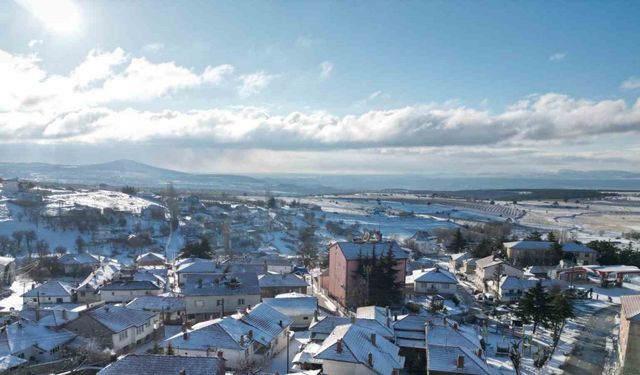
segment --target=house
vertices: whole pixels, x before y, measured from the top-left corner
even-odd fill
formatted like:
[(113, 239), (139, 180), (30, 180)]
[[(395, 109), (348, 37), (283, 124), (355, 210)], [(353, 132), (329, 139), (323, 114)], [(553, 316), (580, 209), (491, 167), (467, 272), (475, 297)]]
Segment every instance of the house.
[(417, 231), (412, 237), (408, 238), (415, 243), (417, 248), (420, 253), (427, 254), (435, 255), (440, 251), (440, 247), (437, 236), (432, 235), (427, 231), (420, 230), (422, 231)]
[(619, 358), (621, 366), (623, 370), (623, 374), (640, 374), (640, 356), (637, 355), (640, 353), (640, 295), (621, 296), (620, 328), (619, 331)]
[(485, 362), (475, 352), (463, 347), (458, 347), (435, 345), (429, 345), (427, 352), (428, 373), (431, 375), (488, 375), (495, 373), (490, 370)]
[(161, 325), (159, 314), (150, 311), (136, 310), (114, 305), (106, 305), (101, 307), (83, 312), (77, 319), (67, 324), (66, 328), (82, 336), (94, 340), (101, 348), (109, 348), (118, 353), (125, 352), (137, 345), (151, 340), (154, 333)]
[(471, 253), (467, 252), (461, 252), (463, 253), (459, 253), (451, 254), (449, 256), (449, 269), (453, 271), (456, 271), (462, 268), (465, 261), (472, 258), (472, 257)]
[(153, 252), (148, 252), (143, 254), (142, 254), (137, 257), (135, 262), (137, 267), (161, 267), (165, 266), (166, 262), (166, 257), (161, 254)]
[(119, 277), (121, 268), (118, 263), (108, 263), (103, 265), (102, 265), (93, 271), (80, 283), (76, 289), (77, 302), (86, 304), (96, 302), (100, 300), (100, 296), (98, 293), (100, 287)]
[(98, 256), (92, 254), (86, 253), (80, 254), (65, 254), (58, 258), (58, 263), (63, 265), (65, 273), (73, 275), (81, 273), (87, 273), (91, 272), (94, 268), (100, 265), (100, 260)]
[(396, 282), (404, 286), (406, 274), (406, 266), (409, 254), (400, 247), (396, 241), (390, 241), (374, 240), (366, 242), (362, 241), (356, 242), (337, 242), (330, 245), (328, 250), (329, 256), (329, 267), (321, 276), (321, 285), (327, 292), (334, 299), (344, 306), (350, 306), (354, 305), (361, 290), (361, 280), (358, 280), (356, 273), (359, 264), (362, 258), (370, 258), (373, 256), (382, 256), (386, 254), (390, 251), (395, 261), (394, 268), (398, 271), (396, 277)]
[(178, 324), (182, 323), (186, 318), (186, 307), (184, 297), (174, 296), (159, 296), (149, 295), (135, 298), (125, 306), (128, 308), (136, 310), (151, 311), (160, 314), (160, 320), (167, 324), (171, 323)]
[(556, 287), (563, 289), (567, 288), (567, 283), (561, 280), (553, 280), (545, 279), (541, 280), (537, 279), (523, 279), (512, 276), (505, 276), (507, 275), (501, 277), (499, 284), (498, 282), (496, 293), (499, 300), (506, 303), (517, 302), (524, 293), (538, 283), (540, 283), (544, 288), (549, 289)]
[(77, 336), (73, 333), (63, 329), (59, 329), (55, 330), (36, 323), (23, 320), (19, 320), (11, 324), (5, 326), (0, 329), (0, 357), (11, 356), (36, 362), (46, 362), (56, 360), (63, 356), (60, 350)]
[(224, 273), (226, 268), (210, 260), (195, 258), (187, 258), (187, 260), (177, 265), (176, 273), (179, 285), (184, 284), (185, 280), (188, 276), (207, 276)]
[(177, 375), (181, 374), (190, 375), (194, 374), (225, 375), (225, 360), (218, 352), (216, 356), (208, 357), (191, 357), (169, 356), (145, 354), (129, 354), (108, 365), (97, 373), (99, 375), (120, 375), (125, 374), (148, 375)]
[(577, 265), (591, 265), (596, 264), (597, 260), (597, 252), (594, 250), (582, 244), (571, 242), (567, 243), (562, 243), (562, 252), (565, 254), (571, 254), (573, 259)]
[(479, 289), (484, 290), (486, 286), (486, 282), (489, 280), (499, 280), (501, 276), (506, 275), (522, 278), (524, 273), (521, 269), (512, 266), (503, 260), (492, 255), (476, 260), (475, 279), (475, 284)]
[(0, 355), (0, 373), (11, 373), (25, 366), (29, 362), (25, 359), (10, 355)]
[(50, 304), (73, 303), (75, 302), (76, 296), (75, 292), (69, 284), (58, 281), (48, 281), (33, 288), (22, 295), (23, 299), (23, 304), (29, 306), (36, 306), (40, 304)]
[(308, 296), (305, 295), (289, 297), (280, 297), (283, 296), (287, 296), (287, 294), (283, 295), (279, 295), (274, 298), (263, 298), (263, 304), (265, 304), (285, 315), (292, 321), (291, 327), (295, 329), (299, 328), (308, 329), (314, 318), (318, 310), (318, 302), (316, 297)]
[(244, 368), (250, 365), (263, 363), (286, 347), (288, 331), (291, 321), (283, 314), (264, 304), (259, 304), (252, 309), (235, 315), (197, 323), (191, 329), (187, 328), (181, 333), (175, 335), (165, 340), (163, 346), (167, 347), (171, 345), (176, 354), (182, 356), (192, 356), (205, 357), (222, 350), (228, 369), (236, 370)]
[(100, 300), (109, 303), (127, 303), (140, 296), (157, 295), (161, 293), (162, 289), (152, 282), (148, 281), (113, 281), (99, 288)]
[(303, 294), (307, 294), (307, 283), (303, 278), (294, 274), (273, 274), (270, 273), (258, 276), (258, 279), (262, 298), (272, 298), (279, 294), (295, 292)]
[(187, 277), (181, 292), (185, 298), (186, 311), (188, 319), (194, 319), (201, 321), (234, 313), (239, 309), (244, 309), (248, 306), (253, 306), (259, 303), (261, 298), (257, 275), (253, 273), (232, 273), (228, 274), (217, 274), (204, 276), (194, 275)]
[(314, 320), (309, 328), (311, 341), (319, 343), (323, 342), (337, 326), (348, 324), (355, 324), (374, 332), (379, 336), (385, 338), (390, 341), (394, 341), (394, 334), (392, 326), (382, 323), (375, 319), (360, 318), (352, 317), (327, 316)]
[(355, 324), (344, 324), (336, 327), (324, 341), (314, 358), (322, 360), (322, 372), (328, 374), (376, 374), (387, 375), (398, 374), (403, 367), (405, 359), (399, 355), (399, 347), (383, 337), (379, 337), (375, 332)]
[(168, 270), (165, 268), (143, 268), (135, 271), (132, 275), (131, 279), (134, 281), (149, 281), (155, 284), (162, 289), (165, 289), (167, 283), (168, 277)]
[(6, 287), (11, 285), (15, 279), (15, 270), (16, 266), (15, 263), (15, 259), (11, 257), (0, 256), (0, 287)]
[(406, 284), (413, 286), (412, 292), (417, 294), (450, 295), (456, 294), (458, 281), (454, 274), (438, 267), (428, 269), (420, 270), (414, 270), (411, 275), (407, 276)]
[(78, 308), (76, 308), (69, 310), (66, 307), (53, 305), (42, 305), (42, 307), (29, 308), (31, 307), (23, 308), (19, 313), (21, 318), (31, 322), (36, 323), (49, 328), (55, 328), (63, 326), (69, 322), (79, 317), (79, 313)]

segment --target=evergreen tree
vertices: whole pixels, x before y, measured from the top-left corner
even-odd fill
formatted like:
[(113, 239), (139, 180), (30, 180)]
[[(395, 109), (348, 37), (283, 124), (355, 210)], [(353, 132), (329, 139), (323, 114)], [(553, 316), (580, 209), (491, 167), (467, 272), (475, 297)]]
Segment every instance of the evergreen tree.
[(572, 318), (575, 316), (573, 310), (572, 301), (557, 287), (550, 292), (550, 307), (548, 311), (548, 319), (547, 326), (553, 329), (553, 336), (555, 343), (559, 338), (562, 327), (566, 319)]
[(171, 343), (168, 343), (167, 347), (166, 348), (166, 355), (175, 355), (175, 353)]
[(620, 258), (618, 252), (618, 250), (614, 244), (609, 241), (592, 241), (587, 244), (587, 246), (595, 250), (598, 253), (597, 260), (601, 265), (605, 265), (620, 264)]
[(485, 238), (484, 238), (472, 249), (471, 253), (474, 258), (483, 258), (488, 256), (492, 254), (493, 250), (492, 242)]
[(460, 228), (458, 228), (455, 233), (454, 237), (448, 248), (451, 252), (460, 252), (464, 251), (467, 246), (467, 241), (464, 237), (462, 233)]
[(182, 249), (181, 254), (181, 258), (194, 257), (206, 259), (212, 259), (211, 254), (212, 250), (208, 240), (204, 237), (202, 237), (199, 242), (190, 242)]
[(547, 322), (549, 312), (550, 298), (544, 289), (541, 282), (538, 282), (535, 286), (526, 291), (520, 299), (517, 309), (515, 310), (515, 314), (526, 323), (533, 323), (533, 333), (535, 333), (538, 326)]
[(525, 240), (532, 241), (542, 241), (542, 236), (540, 232), (536, 231), (535, 231), (531, 233), (525, 238)]

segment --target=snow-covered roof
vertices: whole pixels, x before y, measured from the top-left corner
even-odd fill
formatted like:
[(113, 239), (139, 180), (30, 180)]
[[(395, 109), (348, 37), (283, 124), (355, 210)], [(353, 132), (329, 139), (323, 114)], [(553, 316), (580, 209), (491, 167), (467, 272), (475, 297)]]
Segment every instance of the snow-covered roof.
[(630, 295), (626, 296), (621, 296), (621, 304), (622, 306), (621, 311), (624, 315), (626, 319), (636, 321), (640, 321), (640, 295)]
[(301, 315), (313, 315), (317, 309), (318, 303), (316, 297), (306, 296), (308, 297), (280, 298), (264, 298), (263, 303), (288, 316)]
[[(22, 318), (47, 327), (58, 327), (76, 319), (79, 317), (79, 312), (75, 311), (70, 311), (65, 309), (55, 308), (42, 308), (37, 313), (35, 308), (24, 308), (19, 312)], [(38, 319), (39, 314), (39, 321)]]
[(99, 257), (95, 255), (88, 253), (82, 253), (80, 254), (65, 254), (61, 256), (58, 260), (59, 263), (66, 265), (94, 265), (100, 263)]
[(0, 359), (0, 372), (4, 372), (8, 371), (28, 362), (27, 360), (16, 356), (8, 355), (3, 355)]
[(117, 333), (131, 327), (139, 327), (143, 325), (157, 313), (132, 309), (114, 305), (110, 306), (103, 306), (87, 313), (94, 319), (113, 332)]
[(80, 284), (77, 289), (81, 289), (88, 288), (92, 290), (96, 290), (102, 285), (113, 280), (120, 270), (121, 266), (117, 263), (109, 263), (102, 266), (95, 270), (83, 280)]
[(508, 242), (504, 243), (505, 247), (518, 250), (548, 250), (554, 242), (546, 241), (524, 241), (520, 241)]
[(39, 285), (25, 293), (21, 296), (24, 297), (35, 298), (39, 296), (41, 297), (70, 297), (73, 293), (73, 288), (68, 284), (63, 282), (57, 281), (47, 281), (44, 283)]
[[(205, 295), (209, 296), (226, 295), (260, 295), (260, 289), (256, 273), (234, 273), (232, 274), (196, 275), (192, 277), (187, 277), (182, 292), (185, 296), (190, 296)], [(201, 286), (198, 280), (202, 280)]]
[(58, 330), (54, 331), (40, 324), (28, 322), (23, 320), (6, 326), (4, 331), (0, 335), (0, 355), (8, 355), (21, 352), (30, 347), (35, 346), (43, 350), (47, 351), (71, 341), (76, 335), (66, 330)]
[(336, 242), (337, 245), (347, 260), (357, 260), (359, 256), (366, 257), (371, 257), (374, 252), (378, 257), (387, 253), (390, 248), (395, 259), (409, 259), (409, 253), (405, 251), (398, 245), (396, 241), (385, 241), (383, 242)]
[(291, 325), (292, 321), (287, 316), (268, 305), (263, 303), (260, 303), (240, 318), (243, 322), (254, 327), (267, 334), (266, 338), (270, 341), (272, 341), (287, 327)]
[(147, 310), (157, 312), (173, 312), (184, 311), (186, 307), (185, 302), (183, 297), (147, 296), (141, 296), (133, 300), (126, 305), (127, 308), (139, 310)]
[(196, 374), (204, 374), (219, 375), (224, 374), (224, 370), (222, 362), (217, 357), (194, 357), (170, 356), (143, 354), (130, 354), (110, 364), (98, 372), (98, 375), (117, 375), (126, 374), (149, 375), (176, 375), (184, 371), (187, 375)]
[(430, 345), (439, 345), (453, 347), (459, 347), (466, 348), (472, 351), (477, 350), (480, 346), (479, 340), (475, 337), (471, 337), (463, 332), (462, 330), (454, 328), (448, 324), (437, 324), (435, 323), (427, 326), (427, 334), (428, 332), (427, 343)]
[(187, 263), (183, 263), (178, 267), (177, 274), (184, 273), (221, 273), (225, 270), (214, 262), (210, 260), (209, 261), (203, 260)]
[(158, 290), (162, 289), (155, 283), (150, 281), (144, 280), (146, 281), (118, 281), (109, 283), (105, 285), (100, 288), (101, 291), (106, 291), (129, 290)]
[(148, 252), (138, 256), (136, 259), (136, 263), (141, 262), (165, 262), (167, 258), (163, 255), (158, 253), (152, 252)]
[[(315, 358), (318, 359), (362, 364), (378, 374), (391, 375), (395, 369), (402, 369), (404, 365), (404, 358), (399, 355), (400, 348), (388, 340), (383, 337), (379, 337), (375, 332), (360, 326), (353, 324), (347, 324), (336, 327), (323, 343)], [(373, 342), (372, 335), (375, 335), (375, 342)], [(369, 363), (369, 356), (371, 356), (371, 366)]]
[(190, 350), (206, 351), (208, 349), (229, 349), (238, 350), (245, 349), (248, 344), (248, 340), (243, 348), (239, 344), (239, 336), (247, 333), (250, 327), (246, 326), (239, 335), (234, 335), (226, 330), (222, 322), (226, 321), (230, 323), (226, 326), (233, 326), (244, 325), (243, 323), (239, 323), (229, 316), (223, 319), (219, 319), (202, 322), (193, 326), (193, 328), (187, 331), (186, 339), (182, 332), (168, 338), (164, 341), (166, 346), (169, 342), (175, 348), (180, 348)]
[(460, 260), (461, 261), (467, 259), (471, 257), (471, 254), (467, 252), (464, 252), (460, 253), (450, 254), (449, 257), (451, 260), (456, 261)]
[(458, 282), (454, 274), (446, 270), (441, 269), (437, 267), (424, 270), (414, 270), (412, 274), (414, 282), (426, 282), (430, 283), (453, 284), (457, 284)]
[(355, 323), (348, 317), (327, 316), (317, 321), (312, 323), (309, 330), (314, 335), (329, 335), (337, 326), (351, 323), (357, 325), (358, 325), (373, 331), (380, 335), (391, 339), (394, 335), (393, 330), (385, 325), (381, 324), (376, 320), (372, 319), (367, 319), (355, 318)]
[(276, 274), (268, 273), (270, 274), (259, 275), (259, 282), (260, 288), (283, 287), (306, 287), (307, 285), (306, 281), (302, 278), (294, 274)]
[[(429, 366), (429, 371), (436, 372), (475, 375), (487, 375), (492, 373), (485, 363), (472, 351), (463, 347), (457, 347), (434, 345), (429, 344), (429, 349), (427, 362)], [(458, 368), (458, 360), (460, 356), (464, 357), (463, 366)]]
[(6, 266), (15, 261), (15, 258), (11, 257), (4, 256), (0, 256), (0, 266)]

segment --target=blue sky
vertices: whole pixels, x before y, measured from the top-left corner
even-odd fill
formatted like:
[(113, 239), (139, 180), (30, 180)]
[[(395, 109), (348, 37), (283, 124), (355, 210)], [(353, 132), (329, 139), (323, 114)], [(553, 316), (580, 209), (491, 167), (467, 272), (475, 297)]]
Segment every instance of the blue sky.
[(640, 133), (640, 2), (443, 2), (362, 2), (298, 1), (70, 2), (63, 12), (50, 6), (39, 7), (38, 0), (0, 1), (0, 74), (13, 79), (0, 90), (0, 137), (0, 161), (98, 162), (124, 157), (167, 167), (198, 172), (417, 173), (481, 173), (514, 172), (571, 169), (616, 169), (639, 170)]

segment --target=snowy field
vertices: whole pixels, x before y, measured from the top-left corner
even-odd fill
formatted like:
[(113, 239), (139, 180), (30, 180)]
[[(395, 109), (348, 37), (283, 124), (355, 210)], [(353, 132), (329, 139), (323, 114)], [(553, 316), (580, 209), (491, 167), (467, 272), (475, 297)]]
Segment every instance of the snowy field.
[(85, 206), (100, 209), (110, 208), (117, 211), (127, 211), (138, 214), (142, 209), (155, 204), (144, 199), (119, 192), (100, 190), (95, 191), (84, 191), (57, 193), (46, 197), (47, 205), (48, 209), (68, 208), (72, 208), (76, 206)]

